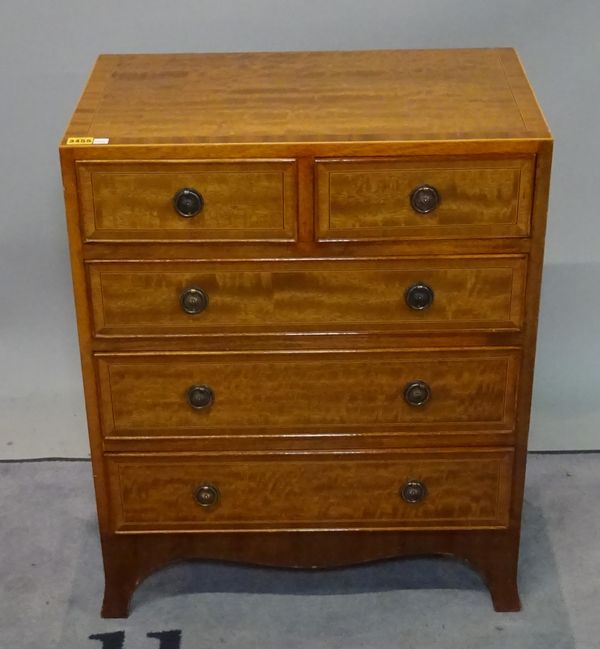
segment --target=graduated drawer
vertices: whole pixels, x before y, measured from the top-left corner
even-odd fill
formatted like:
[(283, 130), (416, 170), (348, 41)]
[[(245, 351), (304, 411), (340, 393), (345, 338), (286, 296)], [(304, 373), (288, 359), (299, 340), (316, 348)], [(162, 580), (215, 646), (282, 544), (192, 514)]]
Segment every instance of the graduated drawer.
[(348, 240), (389, 240), (411, 238), (437, 238), (521, 237), (529, 235), (534, 167), (533, 156), (485, 160), (477, 159), (323, 159), (316, 162), (317, 239), (323, 241)]
[[(166, 161), (154, 162), (77, 162), (77, 171), (84, 238), (89, 241), (116, 240), (143, 241), (174, 240), (251, 241), (272, 240), (293, 241), (296, 237), (297, 193), (295, 161), (287, 160), (266, 160), (183, 162)], [(200, 202), (188, 193), (189, 203), (177, 195), (183, 190), (191, 190), (200, 196)], [(185, 214), (199, 210), (194, 216), (183, 216), (176, 210), (186, 205)]]
[(119, 532), (251, 530), (339, 529), (502, 528), (508, 526), (513, 451), (484, 449), (476, 451), (446, 451), (297, 454), (206, 456), (174, 455), (127, 455), (107, 456), (112, 520), (112, 528)]
[[(526, 267), (526, 258), (522, 256), (400, 260), (389, 259), (359, 260), (248, 262), (89, 263), (88, 268), (94, 319), (94, 331), (97, 336), (142, 336), (306, 332), (406, 332), (478, 330), (517, 330), (522, 326)], [(413, 300), (420, 289), (432, 302), (424, 304)], [(196, 301), (188, 303), (191, 295)]]
[(104, 435), (109, 438), (150, 438), (260, 435), (267, 436), (349, 433), (397, 433), (482, 431), (486, 433), (513, 430), (520, 351), (514, 348), (449, 350), (395, 350), (327, 352), (284, 352), (100, 353), (96, 355), (99, 378), (101, 416)]

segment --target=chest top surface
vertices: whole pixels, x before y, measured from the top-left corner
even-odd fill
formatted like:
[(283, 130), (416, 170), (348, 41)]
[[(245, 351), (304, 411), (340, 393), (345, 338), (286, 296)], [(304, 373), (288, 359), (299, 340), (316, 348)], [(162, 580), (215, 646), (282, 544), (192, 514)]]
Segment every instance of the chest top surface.
[(100, 55), (64, 137), (110, 137), (110, 144), (186, 144), (323, 142), (518, 139), (550, 138), (550, 133), (514, 49), (397, 50), (269, 53)]

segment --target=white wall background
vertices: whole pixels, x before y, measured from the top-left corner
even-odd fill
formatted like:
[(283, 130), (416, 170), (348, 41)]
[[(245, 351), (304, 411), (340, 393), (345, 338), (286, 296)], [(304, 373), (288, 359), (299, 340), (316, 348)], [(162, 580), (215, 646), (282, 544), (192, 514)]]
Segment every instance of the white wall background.
[(0, 0), (0, 458), (88, 455), (57, 151), (57, 144), (98, 52), (224, 51), (515, 46), (519, 51), (556, 139), (532, 431), (533, 449), (600, 449), (600, 72), (600, 1), (588, 0), (369, 0), (136, 0)]

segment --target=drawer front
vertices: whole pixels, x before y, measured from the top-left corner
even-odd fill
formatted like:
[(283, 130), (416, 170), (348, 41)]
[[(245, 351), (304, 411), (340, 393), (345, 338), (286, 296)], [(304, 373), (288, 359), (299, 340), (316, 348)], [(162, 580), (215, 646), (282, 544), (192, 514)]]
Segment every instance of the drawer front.
[(448, 238), (521, 237), (529, 234), (532, 199), (534, 157), (513, 159), (473, 160), (442, 159), (433, 161), (419, 160), (321, 160), (317, 162), (317, 239), (322, 241), (347, 240), (389, 240), (411, 238)]
[(451, 350), (308, 352), (133, 353), (97, 354), (104, 435), (111, 438), (265, 435), (302, 435), (357, 432), (362, 433), (438, 431), (511, 431), (514, 424), (517, 379), (520, 354), (518, 349)]
[[(139, 336), (306, 332), (392, 332), (403, 333), (446, 330), (517, 330), (522, 326), (526, 265), (526, 258), (521, 256), (488, 258), (402, 260), (307, 261), (203, 263), (93, 263), (88, 265), (96, 336)], [(424, 292), (433, 301), (423, 304), (415, 301), (415, 293)]]
[[(79, 162), (77, 168), (84, 236), (86, 240), (128, 240), (132, 241), (159, 240), (294, 241), (296, 237), (297, 195), (296, 167), (294, 160), (250, 161), (239, 162)], [(200, 198), (192, 197), (192, 203), (177, 203), (176, 198), (182, 190), (193, 190)], [(200, 210), (192, 216), (182, 216), (177, 210), (178, 206), (186, 214)]]
[(463, 451), (446, 452), (430, 451), (404, 453), (392, 452), (363, 454), (347, 453), (315, 455), (290, 454), (230, 456), (124, 455), (107, 457), (111, 500), (113, 529), (121, 532), (174, 530), (178, 531), (336, 529), (502, 528), (508, 525), (513, 452), (509, 450), (484, 450), (475, 452)]

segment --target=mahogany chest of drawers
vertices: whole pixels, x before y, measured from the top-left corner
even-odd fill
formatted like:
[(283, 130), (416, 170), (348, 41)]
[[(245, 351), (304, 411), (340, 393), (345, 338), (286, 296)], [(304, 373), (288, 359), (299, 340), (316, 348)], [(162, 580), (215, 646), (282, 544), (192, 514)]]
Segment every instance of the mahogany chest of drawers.
[(129, 598), (138, 581), (167, 562), (191, 559), (223, 559), (293, 567), (325, 567), (414, 554), (454, 555), (469, 562), (487, 580), (496, 610), (519, 609), (516, 577), (552, 139), (515, 52), (510, 49), (100, 56), (60, 147), (91, 450), (106, 580), (103, 616), (127, 616)]

